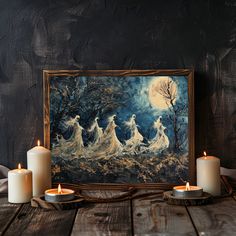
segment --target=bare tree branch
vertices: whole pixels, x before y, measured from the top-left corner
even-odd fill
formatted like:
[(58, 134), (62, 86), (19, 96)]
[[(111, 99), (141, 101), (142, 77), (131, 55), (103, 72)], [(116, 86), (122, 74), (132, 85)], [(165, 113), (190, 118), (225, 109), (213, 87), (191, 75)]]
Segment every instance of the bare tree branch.
[(174, 138), (174, 146), (176, 150), (180, 150), (181, 145), (184, 144), (181, 142), (180, 144), (180, 140), (182, 140), (180, 136), (181, 127), (178, 124), (178, 118), (182, 113), (186, 112), (187, 108), (186, 104), (181, 104), (181, 106), (176, 104), (177, 94), (176, 85), (174, 81), (170, 79), (164, 81), (160, 81), (160, 86), (158, 90), (157, 91), (163, 98), (165, 101), (168, 108), (171, 113), (173, 113), (173, 116), (169, 115), (169, 118), (173, 124)]

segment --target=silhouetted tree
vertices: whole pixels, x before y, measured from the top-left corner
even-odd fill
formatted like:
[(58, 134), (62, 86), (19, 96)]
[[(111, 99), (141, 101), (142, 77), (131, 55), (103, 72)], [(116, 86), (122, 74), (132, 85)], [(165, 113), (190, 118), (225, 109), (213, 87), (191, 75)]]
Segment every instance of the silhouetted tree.
[(171, 79), (170, 78), (159, 82), (161, 83), (158, 90), (157, 91), (163, 98), (165, 101), (169, 110), (173, 115), (170, 115), (169, 118), (172, 121), (174, 134), (174, 148), (177, 152), (178, 151), (182, 148), (181, 147), (185, 140), (181, 135), (181, 126), (182, 122), (179, 120), (179, 116), (185, 112), (187, 108), (186, 104), (182, 101), (181, 101), (177, 103), (177, 86), (175, 82)]

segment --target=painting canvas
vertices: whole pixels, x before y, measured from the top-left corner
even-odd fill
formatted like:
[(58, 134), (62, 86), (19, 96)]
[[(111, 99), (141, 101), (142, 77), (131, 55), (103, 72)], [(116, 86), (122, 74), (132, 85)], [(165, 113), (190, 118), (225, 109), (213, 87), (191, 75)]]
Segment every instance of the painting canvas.
[(52, 166), (54, 182), (81, 183), (106, 183), (129, 184), (180, 183), (193, 180), (192, 170), (194, 164), (193, 157), (193, 74), (192, 70), (151, 70), (149, 71), (44, 71), (45, 111), (45, 144), (52, 150)]

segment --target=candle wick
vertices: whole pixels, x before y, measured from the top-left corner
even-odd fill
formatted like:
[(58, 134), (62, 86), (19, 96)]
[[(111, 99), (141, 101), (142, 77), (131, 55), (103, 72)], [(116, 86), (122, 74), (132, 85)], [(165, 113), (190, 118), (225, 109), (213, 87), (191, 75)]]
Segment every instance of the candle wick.
[(62, 194), (62, 189), (60, 183), (58, 186), (58, 194)]
[(186, 191), (189, 191), (190, 190), (190, 186), (188, 181), (186, 184)]

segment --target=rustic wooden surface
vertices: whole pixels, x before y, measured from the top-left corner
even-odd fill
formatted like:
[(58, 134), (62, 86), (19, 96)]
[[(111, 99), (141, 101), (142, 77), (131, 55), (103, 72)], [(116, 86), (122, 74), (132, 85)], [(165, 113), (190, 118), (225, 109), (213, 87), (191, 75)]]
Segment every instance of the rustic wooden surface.
[(7, 199), (6, 195), (0, 195), (0, 236), (4, 232), (13, 220), (15, 216), (19, 210), (21, 206), (22, 205), (16, 204), (12, 204), (8, 203), (8, 199)]
[(33, 208), (28, 204), (24, 204), (23, 206), (17, 214), (13, 221), (8, 228), (4, 235), (10, 235), (8, 236), (17, 235), (37, 235), (44, 236), (52, 235), (63, 236), (70, 235), (70, 232), (73, 225), (73, 221), (77, 210), (59, 211), (49, 211), (42, 209), (37, 208)]
[(79, 208), (77, 214), (74, 225), (72, 233), (73, 236), (82, 235), (131, 235), (131, 230), (130, 201), (125, 201), (124, 202), (110, 203), (104, 203), (98, 204), (85, 208)]
[[(33, 208), (29, 204), (8, 204), (6, 195), (0, 197), (0, 235), (67, 235), (71, 235), (75, 236), (80, 235), (86, 236), (105, 235), (123, 236), (124, 235), (134, 235), (138, 236), (145, 235), (171, 235), (175, 236), (182, 235), (204, 235), (221, 236), (234, 235), (236, 231), (236, 196), (231, 196), (218, 199), (214, 199), (212, 204), (201, 206), (172, 206), (163, 201), (160, 191), (150, 190), (144, 190), (136, 191), (136, 198), (119, 202), (103, 203), (90, 203), (85, 205), (77, 210), (66, 210), (62, 211), (39, 209), (41, 208)], [(118, 194), (120, 190), (91, 190), (84, 190), (83, 194), (87, 196), (101, 198), (110, 198)], [(144, 195), (151, 192), (155, 192), (155, 195)]]
[(187, 211), (185, 207), (179, 206), (171, 206), (162, 200), (162, 196), (157, 197), (147, 197), (139, 199), (135, 199), (132, 204), (133, 211), (133, 215), (134, 235), (192, 235), (196, 235), (192, 224)]
[[(72, 232), (72, 236), (83, 235), (131, 235), (131, 220), (130, 201), (121, 201), (123, 202), (107, 203), (95, 204), (91, 205), (86, 208), (79, 208), (77, 213)], [(99, 198), (110, 198), (117, 195), (120, 191), (102, 191), (96, 190), (98, 191), (92, 190), (94, 191), (84, 191), (84, 195), (92, 197), (95, 196)]]
[(236, 235), (236, 201), (230, 197), (231, 198), (217, 199), (213, 204), (202, 207), (197, 206), (195, 207), (188, 207), (188, 210), (191, 216), (195, 226), (200, 235), (224, 236), (229, 236)]

